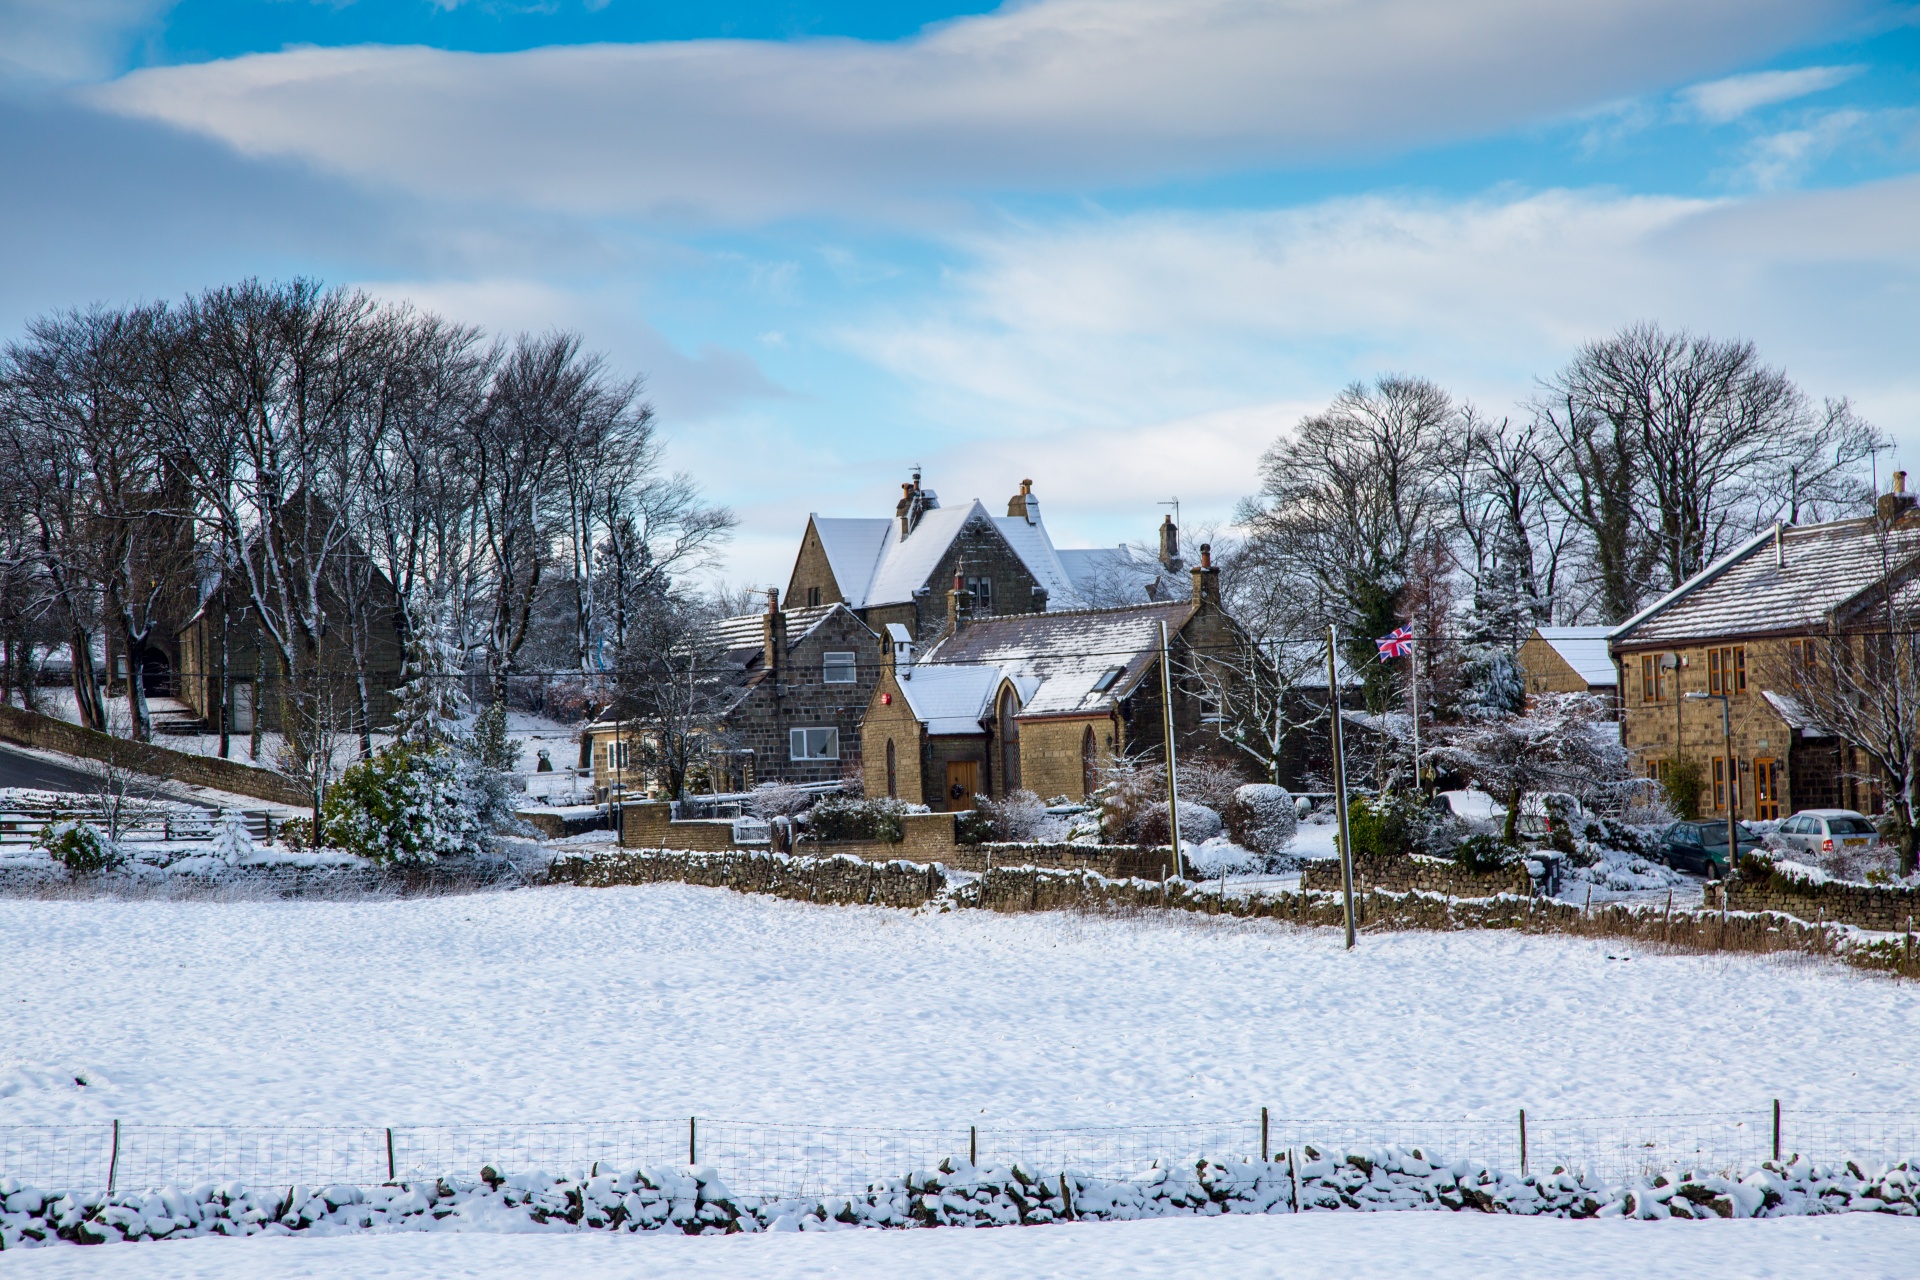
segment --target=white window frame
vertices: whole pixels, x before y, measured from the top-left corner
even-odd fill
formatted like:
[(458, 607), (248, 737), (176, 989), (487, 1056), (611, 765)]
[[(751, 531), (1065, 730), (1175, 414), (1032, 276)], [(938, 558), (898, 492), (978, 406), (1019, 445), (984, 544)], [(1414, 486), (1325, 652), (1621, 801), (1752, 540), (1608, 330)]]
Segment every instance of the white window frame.
[(971, 608), (976, 614), (991, 615), (992, 607), (992, 578), (988, 575), (976, 575), (965, 578), (965, 585), (971, 597)]
[(609, 739), (606, 744), (606, 767), (609, 772), (622, 771), (627, 768), (630, 761), (629, 742), (619, 739)]
[[(857, 651), (828, 651), (823, 654), (822, 677), (825, 684), (857, 684)], [(844, 678), (835, 677), (835, 671), (844, 671)]]
[[(838, 727), (808, 727), (790, 729), (790, 760), (798, 762), (815, 761), (837, 761), (840, 757), (839, 748)], [(816, 740), (820, 745), (820, 752), (809, 754), (809, 748)]]

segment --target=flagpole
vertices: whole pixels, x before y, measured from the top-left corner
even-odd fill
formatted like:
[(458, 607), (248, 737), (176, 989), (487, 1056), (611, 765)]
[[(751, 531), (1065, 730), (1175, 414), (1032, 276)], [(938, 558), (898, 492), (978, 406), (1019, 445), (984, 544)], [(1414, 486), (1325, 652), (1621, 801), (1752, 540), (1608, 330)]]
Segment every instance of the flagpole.
[(1346, 948), (1350, 950), (1355, 947), (1355, 916), (1353, 896), (1353, 862), (1344, 758), (1341, 699), (1336, 667), (1337, 631), (1331, 623), (1328, 628), (1327, 669), (1329, 686), (1330, 742), (1333, 758)]
[(1409, 654), (1412, 702), (1413, 786), (1414, 793), (1417, 797), (1421, 792), (1420, 760), (1420, 740), (1417, 637), (1409, 637)]

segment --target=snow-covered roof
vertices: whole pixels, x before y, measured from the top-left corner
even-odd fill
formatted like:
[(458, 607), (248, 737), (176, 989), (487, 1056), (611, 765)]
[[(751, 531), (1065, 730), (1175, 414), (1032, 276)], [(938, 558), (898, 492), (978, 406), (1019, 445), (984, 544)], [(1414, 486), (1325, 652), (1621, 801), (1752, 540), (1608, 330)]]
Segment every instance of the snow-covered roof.
[(1903, 584), (1920, 554), (1920, 521), (1908, 518), (1888, 528), (1883, 544), (1879, 520), (1859, 519), (1779, 530), (1780, 554), (1776, 563), (1773, 530), (1760, 533), (1622, 625), (1612, 635), (1614, 645), (1696, 641), (1720, 636), (1802, 631), (1820, 626), (1864, 593), (1871, 593), (1885, 573)]
[(1001, 679), (1011, 680), (1020, 696), (1022, 716), (1086, 713), (1106, 710), (1135, 687), (1158, 656), (1160, 622), (1175, 632), (1193, 608), (1185, 601), (1115, 608), (1003, 616), (969, 621), (958, 633), (943, 638), (911, 668), (915, 679), (930, 669), (971, 670), (992, 675), (988, 695)]
[(935, 570), (967, 523), (977, 519), (995, 527), (1048, 595), (1050, 607), (1074, 607), (1082, 600), (1039, 515), (1037, 500), (1029, 500), (1029, 516), (995, 517), (977, 499), (966, 505), (949, 508), (933, 507), (922, 512), (910, 533), (902, 538), (898, 519), (813, 517), (813, 523), (844, 601), (854, 609), (910, 602), (918, 590), (927, 587)]
[[(708, 626), (709, 641), (730, 652), (751, 649), (758, 650), (764, 646), (764, 612), (754, 612), (717, 620)], [(835, 605), (783, 610), (786, 622), (788, 648), (793, 647), (836, 609), (844, 606)]]
[(1606, 626), (1544, 626), (1536, 628), (1535, 633), (1552, 648), (1554, 652), (1590, 686), (1614, 687), (1617, 683), (1617, 672), (1609, 653), (1608, 639), (1614, 628)]
[(962, 734), (979, 733), (993, 697), (1003, 678), (999, 669), (988, 666), (943, 666), (915, 665), (900, 668), (897, 674), (902, 693), (916, 717), (926, 725), (928, 734)]
[(1819, 737), (1830, 736), (1823, 726), (1819, 725), (1797, 700), (1790, 695), (1762, 689), (1761, 695), (1789, 727), (1800, 732), (1803, 737)]

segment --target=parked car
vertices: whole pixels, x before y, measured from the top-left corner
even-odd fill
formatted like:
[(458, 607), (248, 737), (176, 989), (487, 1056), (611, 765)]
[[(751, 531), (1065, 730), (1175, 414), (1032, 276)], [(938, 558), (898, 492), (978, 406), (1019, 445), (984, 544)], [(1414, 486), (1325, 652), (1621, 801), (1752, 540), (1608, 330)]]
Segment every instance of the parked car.
[(1576, 831), (1582, 829), (1591, 817), (1576, 796), (1562, 792), (1530, 792), (1522, 797), (1519, 820), (1516, 825), (1520, 834), (1545, 838), (1551, 835), (1556, 822), (1566, 824)]
[[(1726, 820), (1681, 821), (1671, 824), (1662, 834), (1657, 856), (1675, 869), (1721, 879), (1727, 874), (1728, 834)], [(1735, 823), (1734, 835), (1737, 852), (1744, 855), (1762, 847), (1761, 837), (1743, 824)]]
[(1836, 809), (1802, 810), (1782, 822), (1775, 834), (1775, 843), (1810, 854), (1831, 853), (1837, 850), (1868, 850), (1881, 846), (1882, 840), (1872, 820), (1856, 811)]

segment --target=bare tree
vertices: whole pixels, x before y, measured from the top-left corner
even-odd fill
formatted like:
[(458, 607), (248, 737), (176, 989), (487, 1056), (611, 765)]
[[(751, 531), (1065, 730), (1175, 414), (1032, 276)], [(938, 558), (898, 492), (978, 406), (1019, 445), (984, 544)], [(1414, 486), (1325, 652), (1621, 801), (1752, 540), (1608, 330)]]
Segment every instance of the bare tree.
[(1630, 781), (1630, 758), (1610, 729), (1608, 700), (1595, 694), (1539, 694), (1523, 714), (1473, 723), (1455, 729), (1433, 756), (1463, 773), (1504, 802), (1506, 813), (1502, 839), (1514, 844), (1524, 797), (1535, 791), (1567, 791), (1587, 803), (1618, 795)]
[(1179, 665), (1179, 676), (1196, 688), (1225, 745), (1257, 767), (1270, 782), (1279, 783), (1296, 734), (1325, 719), (1325, 644), (1307, 639), (1262, 641), (1241, 633), (1229, 648), (1193, 655)]
[(710, 639), (711, 614), (689, 600), (667, 597), (629, 622), (629, 644), (620, 652), (616, 668), (616, 717), (634, 725), (642, 765), (675, 799), (684, 795), (689, 772), (711, 752), (731, 745), (723, 724), (724, 713), (737, 693), (731, 679), (738, 671), (727, 664), (725, 651)]
[(1545, 383), (1533, 406), (1537, 428), (1555, 447), (1546, 474), (1562, 511), (1584, 533), (1602, 614), (1615, 623), (1634, 613), (1651, 594), (1678, 586), (1749, 534), (1775, 519), (1835, 513), (1866, 496), (1859, 472), (1882, 437), (1842, 400), (1815, 407), (1785, 374), (1762, 363), (1753, 345), (1640, 324), (1585, 346), (1565, 369)]

